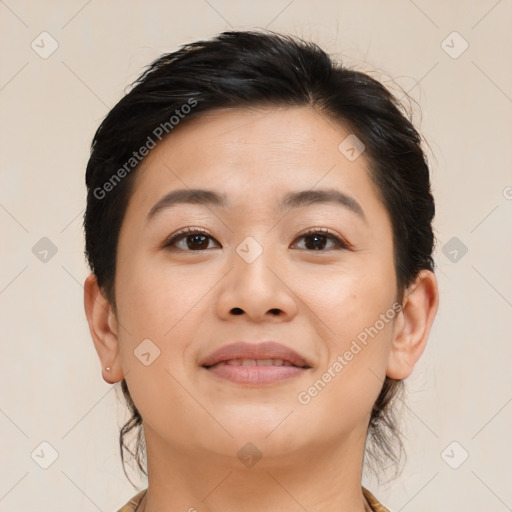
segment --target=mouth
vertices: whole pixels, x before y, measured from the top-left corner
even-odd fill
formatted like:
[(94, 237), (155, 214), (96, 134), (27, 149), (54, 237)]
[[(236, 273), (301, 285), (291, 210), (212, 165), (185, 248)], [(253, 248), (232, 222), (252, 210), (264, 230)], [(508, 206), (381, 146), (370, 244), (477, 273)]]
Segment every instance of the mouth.
[(225, 361), (221, 361), (211, 366), (203, 366), (208, 369), (221, 367), (226, 365), (235, 366), (240, 366), (249, 367), (258, 366), (262, 367), (264, 366), (285, 367), (308, 368), (310, 366), (299, 366), (295, 365), (288, 360), (278, 359), (232, 359)]
[(252, 343), (240, 342), (228, 345), (213, 353), (201, 364), (211, 374), (218, 378), (238, 384), (253, 386), (276, 383), (299, 376), (311, 368), (307, 361), (293, 350), (275, 342), (266, 341), (258, 344)]
[(210, 373), (219, 378), (238, 384), (254, 386), (276, 383), (296, 377), (302, 374), (310, 368), (309, 366), (303, 367), (296, 366), (288, 361), (278, 360), (269, 360), (239, 359), (220, 362), (210, 367), (205, 367)]

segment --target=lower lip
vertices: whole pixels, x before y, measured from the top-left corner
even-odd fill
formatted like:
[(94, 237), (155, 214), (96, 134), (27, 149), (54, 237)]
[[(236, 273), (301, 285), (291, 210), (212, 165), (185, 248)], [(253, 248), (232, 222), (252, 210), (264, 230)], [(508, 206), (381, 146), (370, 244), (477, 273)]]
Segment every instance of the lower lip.
[(206, 368), (210, 372), (221, 378), (239, 384), (259, 385), (275, 383), (298, 376), (307, 370), (307, 368), (303, 368), (291, 366), (250, 366), (222, 365), (222, 366)]

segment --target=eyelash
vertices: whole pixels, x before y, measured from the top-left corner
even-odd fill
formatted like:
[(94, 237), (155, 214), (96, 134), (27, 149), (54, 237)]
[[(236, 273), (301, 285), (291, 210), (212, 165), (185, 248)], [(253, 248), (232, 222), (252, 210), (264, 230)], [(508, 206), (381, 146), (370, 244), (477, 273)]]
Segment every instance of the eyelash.
[[(301, 234), (296, 238), (302, 238), (318, 234), (324, 236), (333, 241), (335, 248), (342, 249), (351, 249), (352, 246), (346, 241), (327, 228), (313, 228)], [(200, 228), (186, 228), (170, 236), (163, 244), (163, 248), (169, 248), (177, 242), (189, 236), (197, 234), (201, 234), (213, 239), (208, 233), (208, 232)], [(177, 249), (184, 252), (203, 252), (208, 249), (200, 249), (195, 251), (186, 249)], [(323, 250), (314, 250), (302, 249), (308, 252), (328, 252), (329, 250), (321, 249)]]

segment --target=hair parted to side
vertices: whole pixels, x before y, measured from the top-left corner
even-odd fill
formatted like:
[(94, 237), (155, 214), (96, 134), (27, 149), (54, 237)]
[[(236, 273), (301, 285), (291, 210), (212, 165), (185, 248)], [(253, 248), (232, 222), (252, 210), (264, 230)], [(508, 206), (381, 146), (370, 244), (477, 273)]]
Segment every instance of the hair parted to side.
[[(85, 252), (89, 265), (106, 297), (116, 310), (114, 279), (118, 237), (137, 171), (137, 162), (132, 161), (134, 153), (145, 144), (158, 127), (168, 126), (172, 116), (179, 116), (181, 124), (215, 108), (309, 106), (325, 114), (356, 135), (364, 144), (370, 175), (392, 220), (394, 261), (396, 271), (397, 301), (402, 302), (405, 289), (412, 284), (422, 269), (434, 270), (433, 252), (435, 239), (431, 225), (435, 212), (427, 160), (421, 146), (422, 141), (403, 106), (380, 82), (361, 72), (349, 68), (331, 57), (315, 44), (290, 35), (267, 31), (226, 31), (213, 38), (182, 45), (177, 51), (163, 55), (152, 63), (132, 85), (132, 89), (116, 104), (100, 125), (93, 138), (90, 158), (86, 170), (87, 204), (84, 218)], [(379, 468), (389, 461), (397, 467), (403, 453), (403, 444), (398, 431), (394, 402), (403, 392), (403, 382), (386, 377), (380, 394), (374, 405), (369, 423), (365, 463), (379, 478)], [(147, 475), (144, 458), (143, 422), (124, 379), (120, 385), (132, 417), (120, 431), (121, 457), (125, 473), (125, 451), (136, 459), (140, 471)], [(137, 433), (135, 451), (130, 450), (125, 437), (135, 429)], [(111, 179), (116, 173), (124, 177), (113, 183)], [(186, 104), (195, 106), (184, 110)], [(111, 187), (104, 186), (110, 179)]]

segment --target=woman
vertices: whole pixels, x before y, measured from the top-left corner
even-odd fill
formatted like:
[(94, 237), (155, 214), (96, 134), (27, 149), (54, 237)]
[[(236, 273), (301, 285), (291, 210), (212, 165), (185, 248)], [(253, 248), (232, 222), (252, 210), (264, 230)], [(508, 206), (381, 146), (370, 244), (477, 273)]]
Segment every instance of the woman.
[[(438, 306), (438, 292), (432, 259), (434, 202), (430, 190), (429, 171), (419, 135), (389, 92), (375, 79), (334, 62), (315, 44), (269, 32), (224, 32), (216, 38), (187, 45), (156, 60), (105, 118), (95, 135), (86, 175), (88, 194), (85, 218), (86, 253), (92, 273), (85, 281), (85, 312), (107, 383), (120, 382), (132, 416), (120, 433), (121, 457), (131, 452), (148, 478), (148, 486), (122, 508), (122, 512), (211, 511), (387, 511), (361, 482), (364, 463), (398, 461), (395, 446), (401, 447), (391, 405), (424, 350)], [(126, 446), (126, 434), (137, 431), (137, 447), (134, 453)]]

